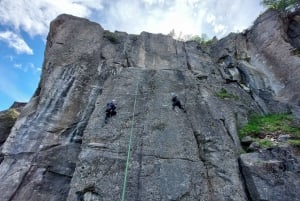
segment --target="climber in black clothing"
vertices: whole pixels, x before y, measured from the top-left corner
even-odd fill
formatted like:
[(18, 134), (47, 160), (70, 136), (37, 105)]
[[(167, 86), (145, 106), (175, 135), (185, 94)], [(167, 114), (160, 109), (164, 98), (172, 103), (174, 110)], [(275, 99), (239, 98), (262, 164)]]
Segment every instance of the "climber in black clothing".
[(176, 106), (180, 108), (182, 110), (183, 110), (184, 113), (186, 113), (186, 111), (184, 107), (182, 105), (179, 99), (175, 93), (170, 94), (172, 95), (172, 109), (174, 110)]
[(110, 101), (112, 102), (107, 103), (107, 107), (105, 111), (106, 113), (105, 120), (105, 124), (109, 123), (108, 122), (108, 118), (112, 117), (112, 116), (116, 115), (117, 112), (116, 111), (115, 112), (116, 108), (115, 104), (116, 106), (115, 101), (115, 100)]

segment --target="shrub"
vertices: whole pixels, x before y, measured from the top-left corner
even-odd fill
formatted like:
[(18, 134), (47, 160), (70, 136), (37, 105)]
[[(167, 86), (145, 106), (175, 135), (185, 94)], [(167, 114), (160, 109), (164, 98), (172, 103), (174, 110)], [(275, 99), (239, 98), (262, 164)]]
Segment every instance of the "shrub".
[(215, 37), (211, 39), (208, 39), (206, 35), (207, 34), (202, 34), (202, 36), (201, 37), (197, 35), (193, 36), (190, 38), (186, 39), (186, 41), (194, 41), (198, 43), (199, 45), (204, 46), (208, 46), (212, 45), (216, 40), (217, 42), (217, 38)]
[(119, 43), (119, 38), (117, 34), (116, 33), (108, 32), (110, 31), (105, 31), (104, 34), (105, 39), (106, 38), (111, 42), (115, 44)]
[(19, 112), (18, 112), (14, 109), (8, 109), (10, 110), (6, 111), (6, 114), (9, 119), (13, 119), (13, 120), (17, 119), (18, 115), (19, 117)]
[(299, 3), (298, 0), (262, 0), (261, 3), (261, 4), (273, 9), (283, 11), (288, 10), (288, 8), (292, 7), (296, 8), (299, 7)]

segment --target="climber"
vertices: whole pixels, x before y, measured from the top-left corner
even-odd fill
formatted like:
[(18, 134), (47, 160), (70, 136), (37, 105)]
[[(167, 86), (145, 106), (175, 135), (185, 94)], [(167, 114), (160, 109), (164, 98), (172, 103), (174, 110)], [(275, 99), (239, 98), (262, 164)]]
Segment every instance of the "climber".
[(107, 106), (105, 111), (106, 113), (105, 120), (105, 124), (109, 123), (108, 122), (108, 118), (112, 117), (112, 116), (116, 115), (117, 112), (115, 111), (116, 109), (116, 104), (115, 102), (117, 101), (113, 100), (111, 102), (107, 103)]
[(177, 106), (182, 110), (183, 110), (184, 113), (186, 113), (186, 111), (184, 107), (182, 105), (179, 99), (175, 93), (171, 93), (172, 99), (172, 108), (174, 111), (175, 107), (176, 106)]

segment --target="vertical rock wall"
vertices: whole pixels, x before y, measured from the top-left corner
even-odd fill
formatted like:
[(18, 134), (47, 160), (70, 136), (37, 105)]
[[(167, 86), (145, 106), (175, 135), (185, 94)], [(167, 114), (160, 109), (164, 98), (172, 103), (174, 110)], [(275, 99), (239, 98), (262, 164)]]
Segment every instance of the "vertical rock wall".
[[(296, 68), (299, 58), (288, 54), (282, 62), (266, 55), (273, 44), (282, 45), (283, 51), (287, 51), (288, 43), (281, 44), (282, 40), (276, 30), (281, 30), (277, 13), (269, 12), (261, 17), (250, 31), (241, 35), (232, 35), (219, 41), (211, 47), (204, 47), (194, 42), (182, 42), (174, 40), (168, 36), (143, 32), (139, 35), (131, 35), (121, 32), (112, 33), (104, 30), (101, 26), (87, 20), (67, 15), (61, 15), (52, 22), (47, 42), (41, 80), (38, 89), (19, 117), (1, 151), (4, 159), (0, 165), (0, 201), (37, 200), (73, 201), (119, 200), (122, 195), (128, 144), (132, 132), (132, 146), (126, 185), (126, 200), (205, 200), (210, 201), (231, 200), (242, 201), (248, 199), (238, 162), (240, 145), (236, 130), (247, 122), (249, 114), (253, 113), (297, 111), (297, 91), (293, 95), (286, 93), (296, 85), (300, 74)], [(113, 99), (117, 99), (117, 115), (110, 119), (107, 125), (103, 122), (106, 103)], [(171, 105), (171, 92), (176, 93), (186, 108), (187, 114), (177, 108), (174, 112)], [(272, 40), (262, 34), (265, 26), (276, 34)], [(288, 64), (288, 72), (277, 70)], [(225, 91), (229, 95), (225, 99), (218, 95)]]

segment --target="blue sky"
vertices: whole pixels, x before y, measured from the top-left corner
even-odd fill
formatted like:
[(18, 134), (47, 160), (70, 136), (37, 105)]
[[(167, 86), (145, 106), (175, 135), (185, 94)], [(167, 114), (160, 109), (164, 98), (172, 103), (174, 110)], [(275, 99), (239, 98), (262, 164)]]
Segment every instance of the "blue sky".
[(239, 32), (251, 26), (253, 22), (265, 9), (260, 4), (260, 0), (145, 0), (32, 0), (0, 0), (0, 111), (4, 110), (10, 107), (14, 101), (18, 101), (25, 102), (29, 101), (38, 85), (41, 73), (46, 37), (48, 33), (50, 21), (60, 14), (65, 13), (86, 18), (101, 24), (103, 28), (112, 31), (118, 30), (134, 34), (138, 34), (143, 31), (168, 34), (173, 28), (177, 36), (194, 35), (201, 35), (204, 33), (209, 37), (217, 36), (219, 39), (231, 32)]

